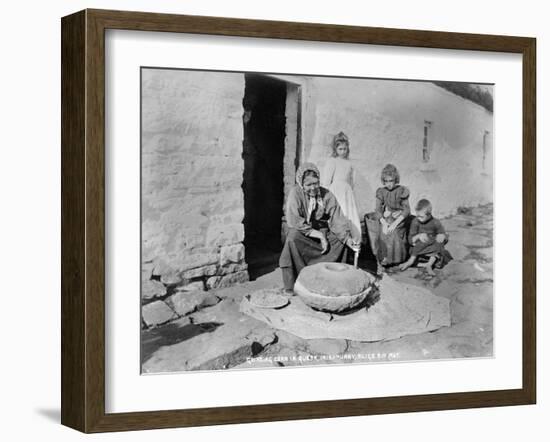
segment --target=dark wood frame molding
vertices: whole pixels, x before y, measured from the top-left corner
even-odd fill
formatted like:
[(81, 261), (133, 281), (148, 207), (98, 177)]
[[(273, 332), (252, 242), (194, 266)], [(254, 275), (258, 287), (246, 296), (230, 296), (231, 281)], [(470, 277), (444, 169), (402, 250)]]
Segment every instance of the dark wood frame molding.
[[(62, 18), (62, 306), (62, 401), (61, 420), (63, 424), (85, 432), (97, 432), (333, 417), (528, 404), (536, 402), (536, 76), (536, 42), (535, 38), (317, 24), (100, 10), (85, 10)], [(109, 414), (105, 413), (105, 271), (104, 266), (105, 234), (105, 162), (105, 82), (105, 29), (118, 29), (353, 43), (515, 53), (522, 54), (523, 72), (523, 206), (524, 220), (523, 243), (523, 384), (521, 389), (293, 403)]]

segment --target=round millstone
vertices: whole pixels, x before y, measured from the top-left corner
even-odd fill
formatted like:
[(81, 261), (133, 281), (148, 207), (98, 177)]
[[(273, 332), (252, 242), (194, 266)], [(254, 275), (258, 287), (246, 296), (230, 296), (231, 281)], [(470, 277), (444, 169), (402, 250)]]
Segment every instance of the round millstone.
[(303, 302), (315, 309), (332, 312), (342, 312), (354, 308), (363, 302), (372, 289), (375, 278), (371, 275), (350, 265), (341, 263), (318, 263), (304, 268), (300, 273), (294, 287), (294, 292), (299, 295)]

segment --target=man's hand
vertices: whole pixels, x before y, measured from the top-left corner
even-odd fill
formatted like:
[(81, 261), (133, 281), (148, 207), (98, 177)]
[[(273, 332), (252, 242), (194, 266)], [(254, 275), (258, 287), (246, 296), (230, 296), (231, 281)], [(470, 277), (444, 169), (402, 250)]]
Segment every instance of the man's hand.
[(446, 239), (446, 235), (442, 233), (438, 234), (437, 233), (436, 240), (439, 243), (443, 243)]

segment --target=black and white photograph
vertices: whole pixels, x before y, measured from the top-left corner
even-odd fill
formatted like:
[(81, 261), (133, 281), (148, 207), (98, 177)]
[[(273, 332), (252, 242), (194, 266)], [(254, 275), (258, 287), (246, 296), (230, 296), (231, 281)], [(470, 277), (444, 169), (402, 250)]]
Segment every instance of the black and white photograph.
[(493, 84), (214, 71), (142, 67), (141, 76), (141, 374), (238, 369), (269, 369), (326, 364), (398, 362), (493, 357)]
[(550, 370), (550, 321), (543, 319), (550, 306), (550, 232), (544, 228), (550, 221), (550, 149), (550, 86), (550, 29), (544, 2), (465, 2), (451, 8), (434, 0), (379, 2), (220, 1), (25, 0), (5, 3), (3, 27), (3, 128), (2, 195), (3, 340), (1, 440), (106, 441), (184, 440), (258, 442), (357, 440), (464, 442), (473, 438), (487, 441), (547, 440), (550, 385), (541, 374)]

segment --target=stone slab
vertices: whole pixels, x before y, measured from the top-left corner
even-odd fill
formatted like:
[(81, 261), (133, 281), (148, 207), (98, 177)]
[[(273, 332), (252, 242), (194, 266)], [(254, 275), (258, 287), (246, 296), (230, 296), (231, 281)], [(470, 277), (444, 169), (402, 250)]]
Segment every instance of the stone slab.
[(174, 310), (179, 316), (184, 316), (198, 309), (208, 307), (216, 304), (220, 300), (216, 296), (207, 292), (196, 290), (189, 292), (177, 292), (165, 300)]
[(173, 345), (160, 339), (155, 344), (155, 348), (151, 349), (149, 358), (142, 365), (142, 370), (147, 373), (156, 373), (193, 370), (212, 370), (232, 368), (244, 363), (247, 359), (256, 355), (276, 340), (275, 332), (263, 323), (243, 314), (238, 311), (238, 304), (231, 299), (227, 299), (212, 307), (200, 311), (190, 316), (192, 324), (186, 325), (187, 329), (193, 328), (194, 332), (188, 334), (192, 336)]
[(149, 301), (166, 295), (167, 291), (165, 286), (161, 282), (154, 280), (147, 280), (142, 282), (142, 301)]
[(178, 317), (176, 314), (165, 302), (161, 301), (155, 301), (146, 305), (142, 306), (142, 310), (141, 312), (144, 323), (148, 326), (154, 326), (166, 323)]

